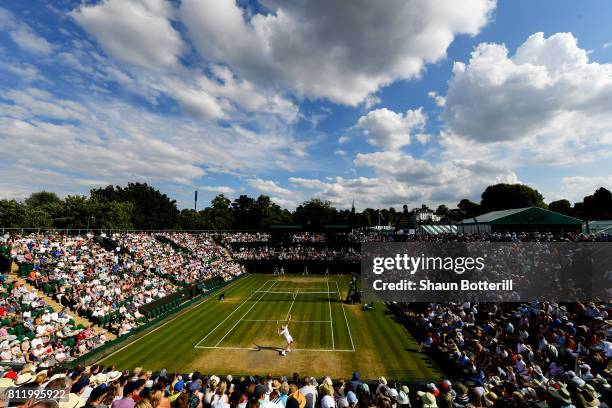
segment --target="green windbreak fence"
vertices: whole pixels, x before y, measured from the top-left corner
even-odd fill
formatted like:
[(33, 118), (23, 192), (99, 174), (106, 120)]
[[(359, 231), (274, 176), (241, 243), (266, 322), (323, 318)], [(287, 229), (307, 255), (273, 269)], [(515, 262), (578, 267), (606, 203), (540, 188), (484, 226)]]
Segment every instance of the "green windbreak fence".
[(143, 306), (139, 309), (141, 313), (151, 318), (152, 318), (162, 315), (183, 303), (207, 291), (212, 291), (224, 285), (225, 283), (221, 277), (214, 277), (197, 284), (192, 284), (187, 287), (162, 298), (149, 303)]

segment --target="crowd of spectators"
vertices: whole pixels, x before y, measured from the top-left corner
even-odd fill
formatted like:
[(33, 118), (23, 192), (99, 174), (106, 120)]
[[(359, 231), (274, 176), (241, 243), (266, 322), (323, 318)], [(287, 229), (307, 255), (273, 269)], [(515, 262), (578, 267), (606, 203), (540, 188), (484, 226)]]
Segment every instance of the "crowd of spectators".
[(599, 406), (598, 393), (591, 388), (611, 375), (608, 365), (612, 354), (612, 324), (605, 304), (577, 303), (562, 304), (539, 302), (529, 304), (503, 303), (464, 303), (438, 303), (411, 307), (410, 318), (413, 331), (421, 337), (421, 349), (429, 352), (447, 372), (455, 373), (474, 385), (469, 389), (474, 399), (485, 397), (487, 392), (495, 399), (506, 398), (517, 402), (541, 400), (548, 393), (553, 393), (556, 397), (571, 396), (571, 403), (578, 407)]
[(326, 234), (321, 233), (307, 232), (303, 232), (301, 233), (292, 234), (291, 238), (293, 243), (310, 242), (326, 242)]
[(226, 249), (216, 243), (212, 234), (203, 233), (201, 234), (193, 234), (175, 232), (171, 233), (165, 233), (161, 235), (187, 250), (185, 269), (191, 276), (192, 282), (209, 278), (216, 276), (220, 276), (227, 280), (235, 276), (242, 275), (245, 271), (244, 267), (237, 263), (228, 261), (225, 256)]
[(224, 259), (223, 248), (217, 245), (209, 234), (167, 233), (159, 235), (166, 238), (163, 242), (156, 234), (144, 233), (117, 233), (112, 236), (113, 241), (129, 252), (136, 261), (148, 270), (152, 270), (173, 282), (185, 285), (196, 283), (215, 276), (221, 276), (225, 279), (242, 274), (244, 270), (238, 265)]
[(22, 283), (5, 281), (0, 288), (0, 364), (4, 363), (23, 364), (28, 363), (41, 367), (52, 367), (77, 357), (106, 342), (105, 334), (96, 333), (92, 330), (76, 325), (74, 321), (64, 309), (57, 311), (50, 307), (42, 296), (34, 289), (29, 289)]
[(338, 247), (333, 249), (327, 248), (304, 246), (295, 245), (297, 246), (284, 246), (276, 247), (270, 246), (248, 247), (243, 247), (235, 248), (232, 255), (235, 260), (273, 260), (284, 261), (289, 260), (293, 261), (297, 260), (302, 261), (321, 260), (330, 261), (334, 260), (359, 261), (360, 257), (360, 253), (355, 249), (351, 247)]
[(125, 334), (148, 320), (140, 311), (141, 306), (170, 295), (186, 284), (200, 282), (206, 278), (221, 276), (225, 281), (244, 272), (244, 267), (224, 257), (224, 249), (215, 243), (209, 235), (192, 235), (180, 233), (165, 234), (166, 242), (146, 233), (116, 234), (112, 235), (116, 248), (109, 250), (93, 239), (93, 235), (73, 236), (57, 233), (35, 233), (26, 235), (6, 235), (0, 239), (0, 245), (6, 249), (6, 255), (19, 264), (32, 266), (25, 279), (66, 308), (119, 335)]
[[(606, 303), (503, 303), (456, 302), (403, 305), (412, 332), (421, 342), (421, 351), (429, 353), (454, 380), (420, 386), (389, 384), (383, 377), (375, 384), (362, 383), (356, 373), (350, 381), (311, 378), (226, 378), (224, 382), (215, 376), (143, 373), (119, 373), (112, 368), (94, 367), (67, 372), (56, 371), (59, 363), (76, 357), (105, 342), (104, 336), (76, 326), (65, 310), (53, 311), (36, 291), (4, 280), (0, 292), (0, 339), (2, 362), (26, 363), (19, 373), (5, 367), (1, 384), (40, 386), (63, 377), (77, 405), (151, 408), (161, 405), (177, 408), (229, 407), (304, 408), (385, 407), (490, 407), (495, 406), (586, 407), (607, 406), (610, 401), (610, 359), (612, 355), (612, 321)], [(136, 233), (111, 236), (119, 247), (114, 251), (105, 249), (89, 236), (73, 237), (57, 234), (38, 234), (2, 237), (2, 246), (9, 248), (10, 258), (35, 265), (26, 278), (37, 287), (53, 287), (52, 293), (62, 304), (96, 321), (113, 314), (113, 323), (121, 335), (142, 322), (138, 307), (177, 290), (174, 280), (219, 276), (227, 278), (243, 272), (243, 268), (225, 258), (223, 249), (207, 234), (163, 233), (162, 238), (149, 234)], [(348, 246), (339, 250), (301, 244), (290, 246), (239, 246), (233, 250), (233, 259), (317, 260), (359, 259), (359, 253)], [(422, 242), (592, 242), (603, 238), (581, 234), (528, 233), (396, 235), (389, 239)], [(228, 242), (262, 242), (251, 233), (237, 233), (235, 240), (227, 233), (223, 238)], [(352, 241), (376, 241), (377, 235), (353, 232)], [(320, 242), (306, 239), (295, 243)]]
[(261, 232), (234, 232), (232, 233), (224, 233), (220, 234), (220, 238), (224, 241), (228, 243), (236, 243), (259, 242), (268, 242), (271, 240), (271, 236), (269, 233)]
[(56, 367), (45, 369), (26, 364), (19, 372), (8, 367), (0, 368), (0, 390), (9, 387), (23, 387), (41, 389), (64, 389), (68, 395), (58, 404), (50, 400), (28, 405), (43, 408), (70, 408), (92, 407), (101, 408), (371, 408), (426, 408), (511, 407), (566, 408), (607, 407), (610, 401), (611, 391), (608, 378), (600, 375), (583, 379), (577, 376), (545, 384), (535, 378), (518, 386), (511, 387), (504, 381), (472, 385), (445, 380), (436, 384), (412, 385), (390, 382), (383, 376), (372, 382), (362, 381), (356, 371), (348, 380), (302, 376), (296, 373), (290, 376), (275, 377), (271, 375), (242, 377), (205, 375), (197, 371), (186, 375), (171, 373), (164, 369), (157, 374), (137, 368), (132, 371), (119, 372), (113, 367), (90, 366), (67, 369)]

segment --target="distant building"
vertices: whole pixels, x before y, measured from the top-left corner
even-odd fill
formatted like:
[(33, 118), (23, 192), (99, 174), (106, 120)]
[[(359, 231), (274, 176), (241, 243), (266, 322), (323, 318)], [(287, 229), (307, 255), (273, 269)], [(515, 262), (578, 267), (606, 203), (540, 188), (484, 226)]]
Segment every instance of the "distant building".
[(424, 209), (418, 209), (416, 210), (415, 211), (415, 215), (417, 223), (422, 223), (427, 222), (436, 223), (441, 221), (442, 217), (441, 215), (435, 214), (432, 210)]
[(472, 218), (466, 219), (457, 224), (458, 233), (480, 233), (514, 231), (547, 231), (559, 233), (574, 232), (580, 232), (583, 224), (582, 220), (571, 217), (545, 209), (537, 207), (522, 208), (496, 211), (491, 212)]

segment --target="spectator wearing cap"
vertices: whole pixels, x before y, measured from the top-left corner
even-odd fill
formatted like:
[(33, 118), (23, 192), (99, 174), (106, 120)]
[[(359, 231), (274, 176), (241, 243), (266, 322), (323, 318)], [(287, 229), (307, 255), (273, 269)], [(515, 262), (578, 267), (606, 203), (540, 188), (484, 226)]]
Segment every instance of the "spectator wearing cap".
[(453, 396), (451, 393), (449, 388), (447, 387), (442, 386), (441, 389), (439, 396), (437, 398), (437, 403), (438, 407), (443, 408), (453, 408)]
[(191, 381), (187, 387), (187, 391), (189, 395), (189, 403), (188, 408), (202, 408), (202, 403), (200, 395), (199, 397), (199, 392), (201, 388), (201, 385), (199, 381)]
[(255, 388), (254, 391), (254, 395), (255, 399), (259, 402), (259, 406), (262, 407), (265, 405), (266, 401), (266, 395), (268, 391), (268, 387), (262, 384), (258, 384)]
[(359, 373), (357, 371), (353, 372), (352, 377), (348, 384), (349, 388), (353, 393), (357, 393), (358, 388), (361, 384)]
[(184, 381), (182, 379), (177, 381), (176, 382), (172, 388), (172, 392), (168, 398), (170, 402), (170, 403), (174, 403), (179, 396), (180, 396), (184, 389), (184, 385), (185, 385)]

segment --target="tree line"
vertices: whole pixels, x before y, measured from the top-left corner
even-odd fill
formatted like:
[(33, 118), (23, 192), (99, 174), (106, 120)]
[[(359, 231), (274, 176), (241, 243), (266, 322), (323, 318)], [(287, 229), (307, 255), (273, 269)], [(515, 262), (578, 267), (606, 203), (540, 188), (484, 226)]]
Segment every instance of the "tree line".
[(0, 200), (0, 226), (5, 228), (112, 229), (158, 230), (165, 229), (188, 230), (260, 230), (276, 224), (299, 224), (315, 230), (327, 225), (346, 225), (354, 228), (387, 225), (403, 228), (413, 228), (416, 213), (421, 211), (433, 211), (442, 217), (442, 223), (452, 223), (492, 211), (533, 206), (545, 208), (570, 216), (586, 220), (597, 220), (612, 219), (612, 193), (603, 187), (573, 205), (566, 199), (545, 203), (542, 194), (528, 186), (520, 184), (498, 184), (487, 187), (482, 194), (480, 204), (463, 198), (453, 209), (443, 204), (432, 210), (424, 204), (418, 208), (410, 208), (405, 204), (401, 209), (389, 208), (374, 209), (370, 207), (357, 213), (354, 209), (336, 209), (329, 201), (313, 198), (301, 204), (293, 212), (282, 208), (265, 195), (261, 195), (256, 198), (242, 195), (232, 201), (222, 194), (217, 195), (206, 208), (198, 211), (191, 209), (178, 209), (176, 201), (146, 183), (130, 183), (126, 186), (113, 186), (91, 189), (89, 196), (70, 195), (62, 199), (55, 193), (44, 191), (33, 193), (22, 202), (14, 200)]

